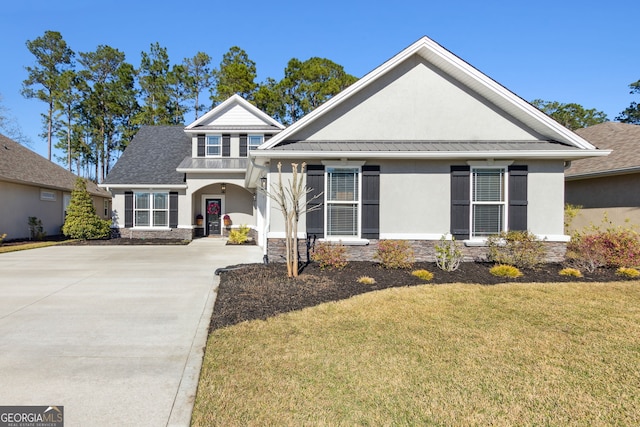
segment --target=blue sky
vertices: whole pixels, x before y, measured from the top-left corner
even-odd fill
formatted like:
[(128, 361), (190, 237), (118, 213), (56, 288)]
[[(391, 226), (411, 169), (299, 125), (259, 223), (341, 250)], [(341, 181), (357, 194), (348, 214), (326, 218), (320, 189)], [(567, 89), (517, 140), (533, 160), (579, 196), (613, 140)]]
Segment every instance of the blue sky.
[[(27, 76), (24, 66), (33, 65), (34, 59), (24, 43), (43, 35), (46, 30), (58, 31), (74, 52), (94, 51), (98, 45), (109, 45), (124, 52), (128, 62), (138, 67), (141, 52), (157, 41), (167, 49), (172, 63), (178, 63), (200, 51), (208, 53), (216, 66), (231, 46), (240, 46), (257, 65), (259, 82), (270, 76), (279, 80), (288, 61), (293, 57), (303, 60), (313, 56), (326, 57), (344, 66), (348, 73), (361, 77), (424, 35), (428, 36), (526, 100), (538, 98), (563, 102), (574, 102), (603, 111), (612, 119), (639, 96), (629, 95), (628, 85), (640, 78), (640, 34), (637, 30), (637, 0), (622, 0), (610, 3), (588, 0), (540, 0), (533, 2), (507, 1), (460, 1), (398, 0), (392, 2), (350, 1), (227, 1), (197, 2), (114, 0), (97, 2), (90, 0), (22, 0), (4, 3), (0, 15), (0, 90), (2, 105), (30, 139), (32, 150), (46, 156), (46, 142), (38, 136), (42, 129), (40, 114), (47, 110), (43, 101), (24, 99), (20, 94), (22, 82)], [(185, 119), (189, 123), (194, 117), (190, 114)]]

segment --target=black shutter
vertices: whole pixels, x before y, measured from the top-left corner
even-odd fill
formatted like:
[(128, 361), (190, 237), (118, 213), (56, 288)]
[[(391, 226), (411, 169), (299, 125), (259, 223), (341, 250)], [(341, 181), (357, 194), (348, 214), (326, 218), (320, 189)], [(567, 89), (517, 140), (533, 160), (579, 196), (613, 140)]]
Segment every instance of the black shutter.
[(247, 145), (247, 138), (248, 140), (247, 134), (241, 134), (240, 137), (240, 148), (239, 153), (240, 151), (240, 157), (247, 157), (247, 150), (248, 152)]
[(197, 156), (200, 157), (205, 157), (205, 135), (201, 134), (200, 133), (197, 137)]
[(469, 224), (470, 222), (470, 166), (461, 166), (451, 165), (451, 227), (450, 232), (457, 240), (468, 239), (470, 236)]
[(362, 238), (379, 239), (379, 215), (380, 193), (380, 166), (364, 165), (362, 168), (362, 217), (361, 234)]
[[(324, 238), (324, 195), (319, 194), (324, 193), (324, 166), (320, 165), (307, 165), (307, 179), (306, 186), (311, 190), (307, 195), (307, 200), (311, 200), (314, 196), (320, 195), (320, 196), (316, 199), (312, 201), (307, 205), (306, 222), (306, 228), (307, 236), (315, 235), (318, 238)], [(320, 206), (319, 208), (308, 210), (316, 206)]]
[(230, 135), (228, 134), (223, 134), (222, 139), (222, 156), (225, 157), (230, 157)]
[(178, 228), (178, 192), (169, 192), (169, 228)]
[(133, 227), (133, 192), (129, 191), (124, 192), (125, 200), (125, 214), (124, 218), (125, 222), (125, 227)]
[(526, 231), (528, 226), (527, 223), (527, 190), (528, 168), (526, 165), (513, 165), (508, 167), (509, 175), (509, 184), (508, 188), (509, 194), (509, 212), (508, 210), (509, 223), (508, 228), (511, 230)]

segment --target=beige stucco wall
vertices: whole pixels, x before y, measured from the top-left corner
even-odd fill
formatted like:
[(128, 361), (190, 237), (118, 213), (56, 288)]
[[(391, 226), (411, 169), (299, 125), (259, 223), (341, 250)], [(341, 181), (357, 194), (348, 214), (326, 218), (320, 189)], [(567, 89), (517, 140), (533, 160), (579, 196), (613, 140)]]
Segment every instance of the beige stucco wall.
[[(373, 160), (366, 163), (381, 166), (380, 183), (380, 237), (399, 239), (436, 239), (450, 230), (450, 165), (455, 164), (467, 164), (465, 162), (410, 160)], [(543, 161), (537, 160), (525, 162), (529, 165), (528, 186), (528, 223), (530, 231), (540, 236), (544, 236), (553, 241), (563, 239), (564, 189), (564, 170), (562, 161)], [(284, 231), (284, 222), (282, 214), (271, 201), (271, 235), (276, 236)], [(286, 183), (291, 177), (291, 160), (283, 160), (283, 179)], [(269, 178), (273, 184), (277, 178), (275, 166), (278, 161), (271, 161), (271, 174)], [(305, 230), (305, 216), (299, 222), (300, 230)]]
[(476, 96), (457, 82), (442, 74), (416, 55), (372, 83), (370, 86), (334, 108), (324, 117), (316, 118), (313, 123), (302, 129), (292, 137), (298, 140), (366, 140), (385, 140), (389, 141), (408, 140), (464, 141), (501, 140), (537, 140), (539, 136), (508, 116), (505, 112), (494, 107)]
[[(64, 223), (64, 211), (63, 206), (65, 193), (70, 197), (72, 191), (64, 191), (1, 181), (0, 186), (0, 194), (2, 194), (2, 203), (0, 203), (0, 234), (7, 233), (6, 240), (29, 238), (28, 217), (34, 216), (41, 220), (44, 228), (48, 236), (61, 235), (61, 228)], [(104, 213), (104, 197), (92, 196), (96, 212), (101, 218), (105, 218)], [(55, 194), (55, 201), (41, 200), (41, 189)]]
[(582, 206), (577, 216), (572, 223), (572, 229), (578, 229), (591, 225), (601, 225), (605, 215), (615, 225), (640, 227), (640, 174), (628, 174), (578, 180), (569, 180), (565, 182), (566, 203)]

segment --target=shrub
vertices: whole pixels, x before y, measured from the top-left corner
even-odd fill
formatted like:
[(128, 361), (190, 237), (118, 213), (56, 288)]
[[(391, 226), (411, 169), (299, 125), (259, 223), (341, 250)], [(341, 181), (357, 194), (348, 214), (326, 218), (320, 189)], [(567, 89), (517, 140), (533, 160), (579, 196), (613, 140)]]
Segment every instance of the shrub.
[(376, 283), (375, 279), (371, 277), (367, 276), (362, 276), (357, 279), (358, 284), (359, 283), (368, 285), (372, 285)]
[(421, 270), (416, 270), (412, 271), (412, 275), (421, 279), (422, 280), (428, 281), (432, 280), (434, 276), (433, 273), (429, 272), (428, 270), (420, 269)]
[(578, 278), (583, 277), (582, 273), (578, 269), (572, 268), (565, 268), (561, 270), (560, 269), (559, 275), (565, 276), (569, 276)]
[(636, 270), (638, 269), (632, 268), (621, 267), (617, 269), (616, 274), (623, 277), (628, 278), (638, 278), (640, 275), (640, 271)]
[(5, 238), (6, 238), (7, 234), (5, 233), (1, 234), (0, 235), (0, 245), (1, 247), (3, 243)]
[(381, 240), (378, 244), (378, 248), (373, 258), (376, 259), (381, 263), (382, 267), (389, 269), (410, 268), (414, 261), (414, 254), (408, 242), (403, 240)]
[(458, 269), (460, 263), (463, 259), (463, 255), (459, 245), (452, 236), (451, 240), (446, 239), (444, 235), (440, 238), (440, 243), (435, 245), (435, 251), (436, 265), (442, 270), (450, 272)]
[(87, 192), (86, 183), (84, 179), (77, 178), (74, 189), (72, 192), (70, 204), (67, 208), (67, 213), (62, 230), (63, 234), (72, 238), (77, 239), (89, 240), (94, 239), (103, 239), (110, 236), (110, 221), (101, 219), (97, 216), (91, 195)]
[(30, 240), (43, 240), (46, 236), (46, 232), (44, 231), (43, 224), (41, 220), (34, 216), (32, 218), (31, 215), (28, 219), (28, 224), (30, 232)]
[(502, 277), (516, 278), (523, 276), (519, 269), (513, 266), (504, 264), (498, 264), (490, 269), (490, 273), (495, 276)]
[(591, 272), (600, 267), (640, 266), (640, 236), (633, 229), (609, 224), (605, 230), (598, 227), (590, 227), (586, 232), (575, 232), (567, 246), (566, 258), (568, 263), (575, 267), (584, 269)]
[(323, 242), (316, 245), (311, 257), (312, 260), (320, 265), (321, 269), (329, 268), (330, 269), (337, 269), (339, 270), (343, 268), (347, 265), (346, 256), (346, 247), (340, 243), (336, 244), (329, 242)]
[(489, 259), (499, 264), (506, 264), (521, 268), (534, 268), (545, 261), (545, 251), (543, 242), (537, 238), (534, 234), (528, 231), (508, 231), (489, 237), (487, 242), (489, 247)]
[(229, 233), (228, 239), (230, 243), (235, 244), (243, 244), (249, 239), (248, 235), (250, 230), (249, 226), (243, 225), (238, 228), (232, 229)]
[(578, 205), (574, 205), (567, 203), (564, 209), (564, 227), (565, 233), (569, 234), (571, 227), (572, 223), (575, 218), (579, 213), (583, 206)]

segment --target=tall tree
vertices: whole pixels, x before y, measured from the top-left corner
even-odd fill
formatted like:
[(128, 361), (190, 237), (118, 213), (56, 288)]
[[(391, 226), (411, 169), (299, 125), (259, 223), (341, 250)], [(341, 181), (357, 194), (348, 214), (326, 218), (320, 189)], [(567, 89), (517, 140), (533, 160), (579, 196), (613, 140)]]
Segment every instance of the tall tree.
[(295, 58), (290, 60), (285, 70), (285, 75), (279, 86), (283, 105), (285, 109), (284, 117), (280, 117), (283, 123), (293, 123), (309, 112), (316, 108), (330, 98), (355, 82), (357, 78), (345, 72), (343, 67), (326, 58), (313, 57), (305, 61), (301, 61)]
[(573, 130), (579, 129), (608, 121), (606, 114), (595, 109), (586, 109), (581, 105), (574, 103), (569, 103), (565, 104), (554, 101), (545, 101), (537, 98), (530, 103), (539, 109), (567, 128)]
[[(636, 102), (632, 102), (629, 107), (622, 111), (616, 118), (619, 122), (634, 124), (640, 124), (640, 105)], [(640, 94), (640, 80), (637, 81), (629, 85), (631, 95), (632, 94)]]
[(30, 140), (23, 132), (14, 116), (10, 113), (9, 109), (4, 106), (2, 102), (2, 94), (0, 94), (0, 132), (11, 138), (16, 141), (24, 145), (30, 145)]
[(118, 149), (124, 145), (122, 141), (128, 132), (127, 124), (136, 110), (136, 93), (134, 85), (134, 67), (125, 62), (125, 57), (124, 53), (109, 46), (101, 45), (93, 52), (80, 53), (79, 61), (85, 68), (80, 72), (85, 82), (82, 109), (88, 129), (96, 159), (95, 168), (96, 180), (103, 181), (109, 170), (112, 152)]
[(212, 85), (212, 81), (213, 75), (210, 67), (211, 61), (211, 57), (204, 52), (198, 52), (193, 58), (184, 58), (183, 65), (185, 72), (185, 83), (186, 95), (189, 100), (193, 100), (194, 104), (195, 121), (198, 119), (200, 111), (206, 108), (201, 102), (200, 98), (203, 91), (209, 89)]
[(79, 116), (79, 104), (81, 100), (81, 96), (79, 88), (81, 84), (77, 74), (74, 70), (66, 70), (61, 74), (58, 88), (56, 91), (54, 105), (57, 114), (55, 115), (54, 128), (59, 139), (59, 144), (56, 144), (56, 148), (61, 148), (66, 155), (62, 160), (67, 164), (69, 172), (72, 170), (72, 159), (73, 155), (72, 144), (72, 138), (73, 126)]
[(48, 103), (48, 110), (45, 119), (46, 135), (48, 143), (48, 159), (52, 159), (52, 147), (53, 117), (55, 109), (55, 98), (59, 91), (61, 77), (64, 71), (72, 68), (74, 53), (67, 45), (59, 32), (51, 31), (45, 31), (44, 35), (26, 43), (27, 48), (35, 57), (37, 64), (33, 67), (25, 67), (28, 73), (27, 79), (23, 81), (22, 95), (28, 98), (36, 98)]
[(214, 106), (222, 102), (236, 93), (246, 99), (251, 101), (258, 86), (255, 82), (256, 75), (256, 65), (254, 61), (250, 60), (246, 52), (237, 46), (232, 46), (228, 52), (224, 54), (219, 69), (214, 72), (215, 78), (215, 90), (211, 98)]
[(142, 57), (140, 67), (137, 71), (138, 81), (143, 102), (139, 112), (134, 119), (134, 123), (141, 125), (169, 125), (182, 123), (183, 119), (176, 111), (176, 105), (174, 101), (176, 89), (175, 70), (171, 70), (169, 58), (166, 48), (162, 47), (156, 42), (150, 46), (150, 51), (141, 53)]

